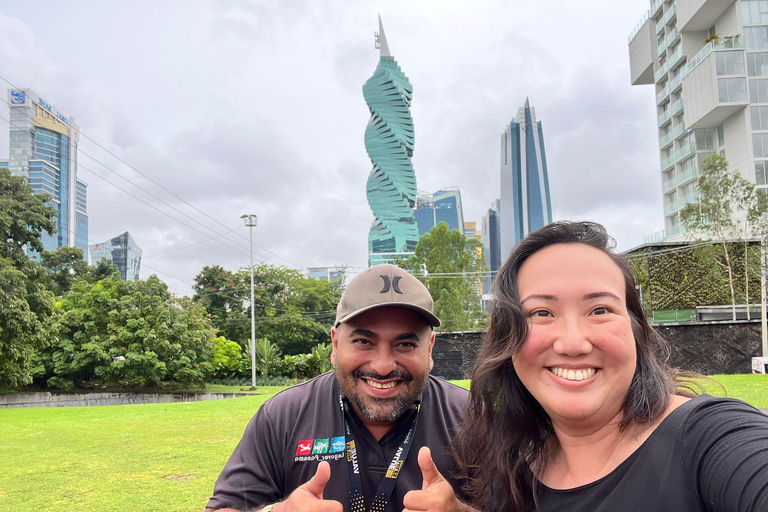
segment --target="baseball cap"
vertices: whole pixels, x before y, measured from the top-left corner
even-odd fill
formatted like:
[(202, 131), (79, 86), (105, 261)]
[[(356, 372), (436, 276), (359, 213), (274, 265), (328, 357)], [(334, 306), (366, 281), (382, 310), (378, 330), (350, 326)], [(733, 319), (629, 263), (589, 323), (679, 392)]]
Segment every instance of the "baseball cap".
[(434, 327), (440, 326), (440, 320), (433, 314), (433, 300), (426, 286), (415, 277), (406, 271), (394, 265), (388, 264), (384, 264), (371, 267), (362, 272), (352, 279), (343, 294), (338, 305), (335, 324), (336, 328), (341, 323), (349, 320), (362, 313), (375, 308), (388, 306), (399, 307), (410, 309), (422, 315), (429, 324)]

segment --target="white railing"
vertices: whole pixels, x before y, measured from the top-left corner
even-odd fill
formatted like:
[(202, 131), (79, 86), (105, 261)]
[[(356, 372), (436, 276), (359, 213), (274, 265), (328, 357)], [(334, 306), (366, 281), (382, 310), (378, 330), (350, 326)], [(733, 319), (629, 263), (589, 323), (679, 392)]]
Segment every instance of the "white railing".
[(677, 186), (677, 178), (678, 177), (674, 176), (673, 177), (663, 182), (663, 193), (667, 193), (673, 189)]
[(743, 36), (732, 36), (716, 39), (711, 41), (701, 48), (693, 58), (688, 61), (679, 74), (684, 77), (689, 73), (714, 51), (725, 50), (732, 50), (746, 49)]
[(665, 237), (665, 230), (661, 230), (649, 235), (644, 237), (644, 243), (645, 243), (649, 244), (658, 242), (664, 239)]
[(685, 127), (684, 123), (681, 123), (671, 131), (663, 136), (660, 140), (660, 147), (666, 146), (667, 144), (681, 135), (685, 132)]
[(680, 98), (678, 100), (671, 105), (670, 110), (671, 111), (673, 116), (682, 111), (683, 107), (683, 100), (684, 99)]
[(665, 100), (669, 95), (669, 89), (666, 85), (657, 95), (656, 99), (657, 101), (657, 105), (663, 102), (664, 98)]
[(650, 11), (646, 11), (642, 17), (640, 21), (635, 27), (630, 34), (628, 39), (628, 43), (632, 41), (639, 32), (650, 17)]
[(677, 63), (683, 56), (682, 49), (682, 45), (679, 45), (677, 49), (668, 59), (669, 66), (673, 68)]
[(669, 22), (670, 21), (672, 17), (676, 15), (676, 4), (672, 4), (665, 13), (663, 19), (663, 20), (665, 24)]
[(649, 13), (651, 16), (655, 16), (658, 11), (664, 3), (665, 0), (656, 0), (652, 5), (650, 10)]
[(664, 208), (665, 215), (669, 215), (679, 210), (679, 204), (677, 200), (675, 200), (666, 205)]
[(661, 78), (663, 76), (667, 73), (668, 69), (668, 61), (667, 61), (655, 72), (654, 79), (655, 82), (658, 82)]

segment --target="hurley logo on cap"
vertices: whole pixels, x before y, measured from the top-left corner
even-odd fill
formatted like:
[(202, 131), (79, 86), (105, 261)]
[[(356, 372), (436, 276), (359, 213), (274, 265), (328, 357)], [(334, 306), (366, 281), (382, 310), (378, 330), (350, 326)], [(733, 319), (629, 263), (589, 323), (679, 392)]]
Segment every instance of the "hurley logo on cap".
[(399, 282), (402, 276), (395, 276), (391, 281), (389, 275), (379, 275), (384, 281), (384, 288), (378, 293), (385, 293), (389, 292), (391, 286), (395, 293), (404, 294), (399, 288)]

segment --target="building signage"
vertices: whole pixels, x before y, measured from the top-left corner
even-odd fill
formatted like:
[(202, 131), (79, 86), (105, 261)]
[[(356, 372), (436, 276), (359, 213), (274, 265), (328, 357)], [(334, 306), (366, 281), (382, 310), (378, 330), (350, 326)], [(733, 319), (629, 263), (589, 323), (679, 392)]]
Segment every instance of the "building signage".
[(26, 96), (25, 91), (15, 91), (11, 90), (11, 105), (24, 105), (26, 102)]
[(68, 118), (63, 115), (57, 111), (54, 107), (49, 104), (43, 99), (40, 97), (38, 101), (40, 106), (53, 115), (65, 124), (68, 124)]

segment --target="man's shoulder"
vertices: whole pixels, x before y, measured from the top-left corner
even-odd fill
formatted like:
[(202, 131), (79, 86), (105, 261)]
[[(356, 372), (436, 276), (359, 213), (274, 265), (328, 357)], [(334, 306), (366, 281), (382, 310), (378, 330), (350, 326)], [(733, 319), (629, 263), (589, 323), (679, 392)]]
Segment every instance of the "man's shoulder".
[(453, 407), (458, 407), (465, 408), (469, 399), (469, 393), (466, 389), (442, 379), (430, 375), (428, 379), (429, 396), (442, 406)]

